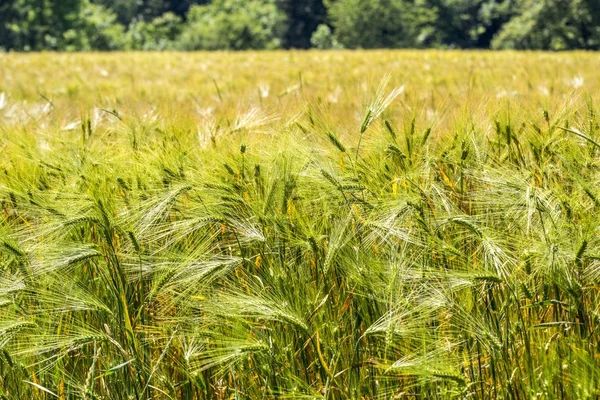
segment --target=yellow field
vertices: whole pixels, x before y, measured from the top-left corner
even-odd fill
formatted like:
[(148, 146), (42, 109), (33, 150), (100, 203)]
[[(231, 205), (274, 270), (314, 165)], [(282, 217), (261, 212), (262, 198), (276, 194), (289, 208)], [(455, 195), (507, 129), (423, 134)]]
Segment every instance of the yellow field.
[(131, 116), (153, 110), (169, 123), (188, 124), (202, 122), (207, 114), (215, 117), (234, 116), (252, 106), (256, 106), (287, 119), (293, 116), (307, 104), (323, 103), (331, 117), (345, 122), (350, 130), (362, 116), (366, 100), (370, 99), (373, 90), (385, 74), (391, 74), (390, 86), (404, 85), (406, 89), (399, 103), (394, 107), (395, 117), (417, 114), (437, 125), (464, 115), (479, 116), (506, 109), (507, 104), (517, 107), (557, 109), (588, 95), (593, 97), (598, 91), (599, 77), (595, 67), (600, 61), (598, 53), (571, 53), (397, 51), (335, 52), (186, 53), (150, 54), (146, 53), (102, 54), (0, 54), (0, 88), (13, 102), (45, 103), (40, 94), (54, 102), (57, 111), (51, 119), (63, 122), (95, 107), (115, 109)]
[(361, 398), (591, 399), (600, 396), (597, 386), (600, 375), (600, 237), (600, 189), (600, 54), (432, 51), (292, 52), (224, 53), (0, 54), (0, 394), (8, 398), (164, 399)]

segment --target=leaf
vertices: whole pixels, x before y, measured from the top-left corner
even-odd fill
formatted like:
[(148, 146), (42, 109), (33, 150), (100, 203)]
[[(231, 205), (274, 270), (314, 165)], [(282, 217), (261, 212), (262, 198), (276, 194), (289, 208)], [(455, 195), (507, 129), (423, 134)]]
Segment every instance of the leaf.
[(46, 388), (38, 384), (25, 380), (22, 381), (26, 383), (27, 383), (37, 388), (38, 389), (43, 391), (57, 398), (59, 397), (58, 395)]
[(117, 365), (109, 369), (103, 374), (96, 377), (95, 379), (97, 379), (110, 375), (123, 368), (131, 363), (137, 359), (133, 358), (123, 363)]

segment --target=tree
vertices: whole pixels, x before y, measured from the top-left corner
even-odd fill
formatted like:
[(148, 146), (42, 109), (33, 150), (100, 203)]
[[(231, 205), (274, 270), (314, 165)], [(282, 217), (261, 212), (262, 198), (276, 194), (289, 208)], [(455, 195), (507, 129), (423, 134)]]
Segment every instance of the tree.
[(188, 14), (188, 20), (183, 29), (180, 41), (180, 48), (187, 50), (215, 50), (219, 49), (232, 50), (257, 49), (272, 49), (280, 47), (285, 29), (285, 15), (277, 6), (274, 0), (214, 0), (211, 4), (200, 6), (192, 6)]
[(312, 47), (319, 49), (339, 49), (344, 48), (337, 41), (333, 35), (330, 27), (325, 24), (320, 24), (317, 28), (310, 39)]
[(191, 6), (196, 5), (201, 5), (209, 3), (210, 0), (167, 0), (167, 6), (166, 11), (171, 12), (180, 17), (185, 19), (189, 10)]
[(188, 50), (303, 48), (315, 47), (320, 48), (395, 48), (416, 47), (544, 49), (549, 50), (583, 49), (600, 50), (600, 0), (0, 0), (0, 50), (34, 51), (39, 50), (113, 50), (123, 48), (141, 50), (183, 49)]
[(139, 9), (140, 5), (140, 0), (91, 0), (95, 3), (103, 6), (111, 10), (116, 13), (119, 23), (120, 23), (126, 26), (140, 13)]
[(438, 40), (434, 27), (437, 16), (437, 9), (433, 8), (424, 0), (337, 0), (329, 4), (329, 16), (335, 32), (335, 37), (344, 47), (353, 48), (387, 48), (424, 47), (437, 44)]
[(596, 0), (520, 0), (518, 4), (519, 15), (514, 18), (506, 24), (492, 42), (493, 48), (531, 49), (554, 50), (581, 49), (596, 50), (600, 49), (600, 2)]
[(289, 48), (308, 48), (312, 46), (310, 40), (312, 35), (316, 30), (318, 26), (324, 22), (326, 17), (326, 8), (322, 0), (279, 0), (279, 6), (287, 16), (287, 29), (284, 38), (284, 47)]
[(142, 20), (134, 21), (129, 27), (126, 37), (126, 48), (136, 50), (167, 50), (176, 48), (176, 43), (183, 28), (182, 19), (173, 13), (168, 12), (148, 22)]
[(100, 50), (105, 51), (123, 49), (123, 41), (124, 27), (117, 22), (117, 17), (115, 13), (99, 5), (84, 1), (84, 5), (80, 11), (78, 20), (74, 27), (63, 33), (63, 42), (60, 46), (62, 50), (73, 51), (81, 51)]
[(75, 26), (82, 4), (82, 0), (14, 0), (4, 5), (0, 17), (4, 30), (8, 36), (4, 45), (5, 49), (27, 50), (59, 49), (62, 37), (62, 33)]
[(100, 4), (117, 13), (119, 22), (127, 27), (131, 22), (136, 22), (141, 20), (150, 21), (168, 12), (170, 12), (185, 20), (189, 8), (193, 5), (200, 5), (208, 3), (211, 0), (93, 0), (94, 3)]
[(101, 6), (96, 4), (92, 4), (87, 0), (15, 0), (7, 4), (2, 5), (0, 9), (0, 46), (7, 50), (29, 51), (44, 50), (113, 50), (121, 47), (121, 40), (123, 33), (123, 27), (117, 23), (115, 14)]
[(441, 43), (448, 47), (469, 48), (489, 48), (492, 39), (502, 27), (514, 14), (515, 0), (433, 0), (433, 4), (439, 10), (436, 27), (441, 37)]

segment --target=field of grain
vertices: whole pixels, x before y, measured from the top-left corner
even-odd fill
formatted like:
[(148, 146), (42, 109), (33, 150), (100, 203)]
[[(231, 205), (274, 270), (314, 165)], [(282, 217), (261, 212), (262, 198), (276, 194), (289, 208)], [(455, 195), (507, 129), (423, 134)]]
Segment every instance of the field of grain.
[(7, 399), (527, 399), (594, 399), (600, 397), (600, 218), (600, 53), (554, 53), (402, 51), (341, 52), (0, 54), (0, 397)]

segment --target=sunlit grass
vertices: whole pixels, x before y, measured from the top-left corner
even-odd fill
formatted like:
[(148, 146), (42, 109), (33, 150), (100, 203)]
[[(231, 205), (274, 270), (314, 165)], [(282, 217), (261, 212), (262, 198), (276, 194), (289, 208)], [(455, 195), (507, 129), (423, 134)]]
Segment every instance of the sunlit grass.
[(600, 136), (598, 116), (600, 56), (594, 53), (384, 52), (311, 52), (155, 54), (0, 54), (0, 359), (0, 391), (6, 398), (171, 399), (346, 398), (458, 398), (573, 399), (598, 397), (600, 245), (599, 230)]

